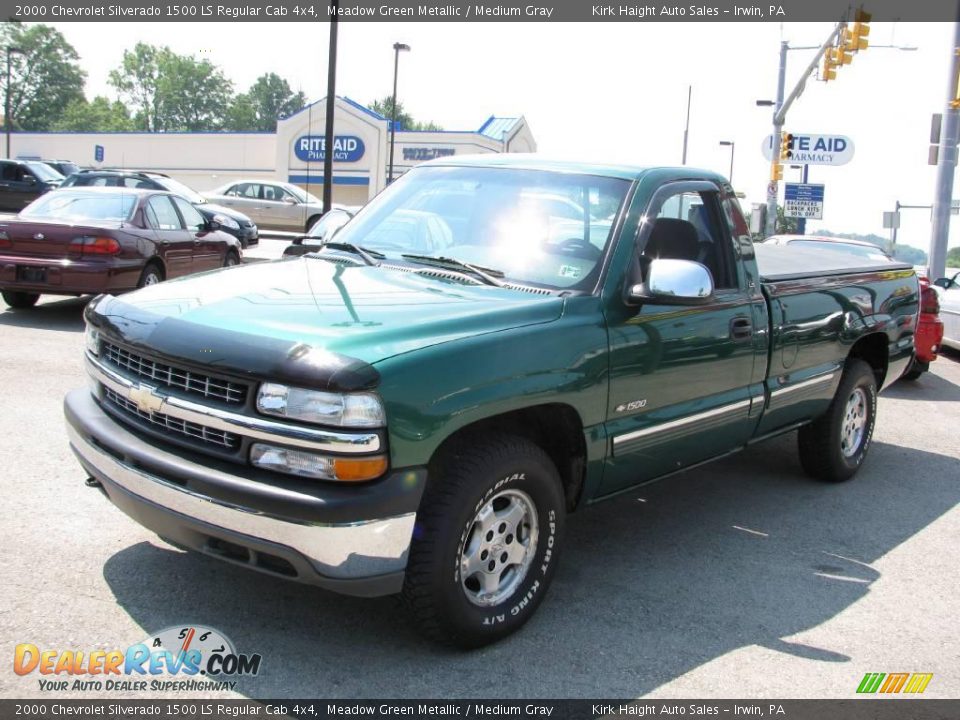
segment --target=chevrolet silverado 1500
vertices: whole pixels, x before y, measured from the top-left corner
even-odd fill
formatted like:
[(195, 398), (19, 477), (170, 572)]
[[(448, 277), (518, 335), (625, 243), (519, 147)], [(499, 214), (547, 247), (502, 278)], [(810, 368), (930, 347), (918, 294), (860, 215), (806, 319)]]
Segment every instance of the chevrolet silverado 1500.
[(896, 380), (910, 362), (919, 303), (917, 278), (909, 266), (790, 248), (753, 246), (731, 185), (713, 173), (682, 168), (642, 168), (554, 163), (527, 156), (437, 160), (414, 169), (377, 197), (317, 253), (162, 283), (121, 297), (100, 296), (88, 305), (85, 360), (92, 386), (70, 393), (64, 402), (70, 442), (90, 479), (119, 509), (172, 543), (273, 575), (356, 595), (402, 594), (416, 622), (432, 638), (467, 647), (493, 642), (522, 626), (543, 600), (563, 552), (564, 522), (573, 510), (743, 448), (765, 438), (797, 429), (801, 464), (811, 476), (829, 482), (848, 480), (860, 469), (871, 442), (879, 390)]

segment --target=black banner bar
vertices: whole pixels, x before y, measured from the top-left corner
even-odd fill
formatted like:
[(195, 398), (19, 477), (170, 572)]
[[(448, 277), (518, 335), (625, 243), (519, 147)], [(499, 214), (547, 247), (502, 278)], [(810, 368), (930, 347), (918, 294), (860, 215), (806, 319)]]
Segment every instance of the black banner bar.
[(545, 718), (552, 720), (586, 720), (596, 718), (712, 718), (762, 718), (769, 720), (955, 720), (960, 716), (960, 700), (931, 700), (899, 697), (891, 698), (873, 697), (847, 700), (479, 700), (196, 700), (192, 699), (174, 700), (0, 700), (0, 718), (7, 720), (18, 718), (45, 720), (68, 718), (150, 718), (188, 720), (234, 720), (238, 718), (400, 718), (437, 720), (443, 718), (494, 720)]
[[(760, 22), (837, 21), (852, 17), (852, 10), (861, 7), (872, 14), (874, 21), (955, 21), (957, 13), (956, 3), (948, 0), (868, 0), (854, 4), (833, 0), (700, 0), (678, 4), (678, 0), (663, 2), (624, 0), (490, 0), (479, 2), (456, 0), (340, 0), (337, 19), (344, 22), (424, 22), (443, 21), (466, 22), (712, 22), (735, 21)], [(329, 20), (330, 3), (307, 0), (224, 0), (208, 2), (204, 0), (26, 0), (0, 0), (0, 12), (5, 19), (39, 22), (183, 21), (238, 22), (325, 22)]]

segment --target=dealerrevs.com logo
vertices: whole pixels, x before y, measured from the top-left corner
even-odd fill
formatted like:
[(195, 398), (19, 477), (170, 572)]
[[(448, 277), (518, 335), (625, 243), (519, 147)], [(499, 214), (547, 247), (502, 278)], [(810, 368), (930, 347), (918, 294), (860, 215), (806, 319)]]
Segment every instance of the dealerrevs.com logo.
[(233, 643), (221, 632), (209, 627), (193, 625), (168, 627), (141, 642), (122, 649), (107, 650), (43, 649), (32, 643), (22, 643), (15, 646), (14, 671), (19, 676), (39, 675), (39, 689), (43, 691), (201, 691), (234, 690), (237, 684), (235, 678), (256, 676), (260, 671), (262, 656), (256, 653), (248, 654), (238, 653)]

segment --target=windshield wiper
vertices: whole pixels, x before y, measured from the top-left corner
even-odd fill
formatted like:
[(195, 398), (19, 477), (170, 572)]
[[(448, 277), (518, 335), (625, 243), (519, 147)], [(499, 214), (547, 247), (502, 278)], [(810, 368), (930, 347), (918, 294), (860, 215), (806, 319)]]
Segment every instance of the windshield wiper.
[(348, 242), (341, 242), (331, 241), (323, 244), (315, 254), (320, 254), (326, 248), (348, 252), (355, 254), (362, 258), (366, 265), (371, 266), (377, 266), (380, 264), (379, 260), (385, 258), (385, 255), (375, 250), (358, 246)]
[(443, 267), (452, 267), (468, 271), (482, 280), (485, 284), (503, 288), (504, 284), (499, 278), (506, 277), (502, 271), (472, 264), (453, 258), (441, 256), (434, 256), (411, 254), (402, 254), (402, 258), (428, 264), (432, 264)]

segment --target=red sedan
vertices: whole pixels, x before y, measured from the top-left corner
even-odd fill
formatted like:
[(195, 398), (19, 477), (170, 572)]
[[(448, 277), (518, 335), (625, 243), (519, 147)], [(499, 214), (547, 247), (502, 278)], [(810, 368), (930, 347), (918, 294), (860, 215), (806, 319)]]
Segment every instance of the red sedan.
[(25, 208), (15, 219), (0, 221), (0, 288), (4, 301), (14, 309), (32, 308), (41, 294), (74, 295), (122, 292), (195, 272), (239, 264), (242, 254), (237, 238), (219, 230), (217, 223), (206, 220), (190, 203), (168, 192), (106, 187), (85, 187), (56, 190), (45, 194)]

